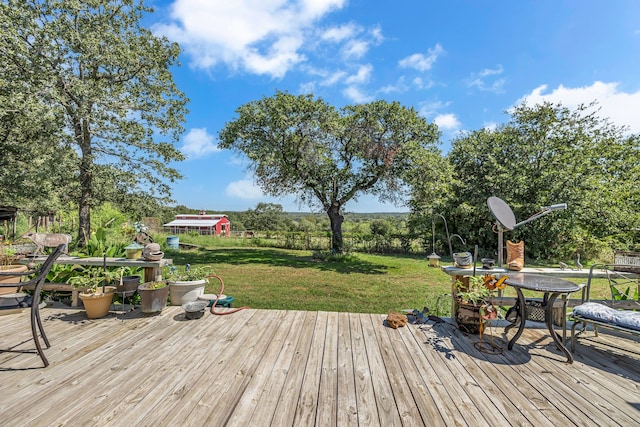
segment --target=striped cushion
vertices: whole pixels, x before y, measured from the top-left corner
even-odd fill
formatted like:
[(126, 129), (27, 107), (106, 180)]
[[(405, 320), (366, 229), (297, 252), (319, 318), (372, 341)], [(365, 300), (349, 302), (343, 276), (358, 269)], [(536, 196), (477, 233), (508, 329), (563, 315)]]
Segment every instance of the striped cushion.
[(612, 324), (621, 327), (638, 331), (640, 331), (640, 312), (628, 310), (618, 310), (599, 303), (588, 302), (573, 308), (573, 314), (585, 318)]

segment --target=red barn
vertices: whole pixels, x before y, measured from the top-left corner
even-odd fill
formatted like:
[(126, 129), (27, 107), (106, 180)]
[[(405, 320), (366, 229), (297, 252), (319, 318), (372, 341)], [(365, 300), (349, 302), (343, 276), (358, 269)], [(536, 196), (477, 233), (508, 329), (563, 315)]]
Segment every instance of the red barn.
[(187, 233), (191, 231), (195, 231), (202, 235), (230, 236), (230, 222), (226, 215), (222, 214), (206, 214), (203, 210), (198, 214), (180, 214), (176, 215), (174, 220), (162, 226), (169, 228), (169, 232), (174, 234), (183, 233)]

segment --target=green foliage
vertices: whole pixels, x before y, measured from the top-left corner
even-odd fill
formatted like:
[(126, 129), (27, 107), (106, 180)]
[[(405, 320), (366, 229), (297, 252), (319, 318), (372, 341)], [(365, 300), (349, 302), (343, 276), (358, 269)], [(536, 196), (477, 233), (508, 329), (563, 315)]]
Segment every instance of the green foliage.
[(283, 232), (293, 229), (293, 222), (283, 210), (282, 205), (269, 203), (258, 203), (253, 211), (250, 209), (240, 215), (242, 223), (246, 230), (259, 231), (279, 231)]
[(126, 252), (124, 248), (128, 245), (122, 242), (116, 243), (109, 243), (107, 240), (107, 233), (106, 229), (100, 227), (85, 240), (85, 244), (82, 250), (85, 255), (92, 257), (101, 257), (106, 255), (108, 257), (124, 257)]
[(84, 289), (86, 293), (95, 293), (98, 287), (107, 285), (117, 278), (120, 278), (119, 272), (102, 268), (103, 267), (88, 267), (76, 266), (75, 270), (77, 274), (68, 279), (68, 283), (78, 288)]
[(355, 262), (358, 258), (353, 254), (347, 253), (335, 254), (329, 251), (314, 251), (311, 258), (318, 260), (326, 262), (339, 263), (348, 263)]
[(213, 269), (209, 266), (192, 266), (187, 264), (183, 267), (177, 267), (172, 265), (164, 267), (164, 276), (169, 282), (182, 281), (196, 281), (204, 279), (209, 275), (214, 274)]
[[(343, 219), (343, 205), (363, 194), (373, 194), (385, 201), (397, 202), (403, 199), (405, 187), (403, 179), (416, 167), (416, 160), (439, 157), (436, 144), (439, 134), (436, 125), (428, 123), (412, 109), (406, 108), (395, 102), (378, 101), (345, 107), (339, 111), (322, 100), (309, 95), (296, 96), (277, 91), (274, 96), (251, 102), (238, 108), (238, 119), (226, 124), (219, 134), (221, 148), (232, 149), (248, 158), (250, 172), (256, 176), (259, 184), (266, 194), (275, 195), (294, 194), (302, 202), (326, 212), (330, 220), (332, 237), (332, 250), (339, 253), (343, 250), (342, 227)], [(422, 179), (429, 178), (430, 169), (420, 171)]]
[(469, 276), (469, 285), (467, 286), (462, 282), (458, 280), (455, 282), (456, 296), (464, 302), (475, 304), (481, 304), (485, 303), (487, 298), (491, 295), (491, 291), (485, 286), (483, 276)]
[(391, 224), (386, 220), (381, 219), (377, 219), (370, 222), (371, 234), (375, 236), (381, 236), (383, 237), (389, 235), (391, 231)]
[(530, 107), (521, 105), (514, 108), (510, 122), (494, 130), (485, 129), (468, 133), (454, 141), (449, 158), (455, 172), (451, 195), (437, 210), (446, 216), (451, 232), (460, 234), (471, 244), (478, 244), (482, 252), (492, 254), (496, 247), (496, 234), (491, 230), (495, 221), (486, 204), (488, 197), (495, 195), (506, 201), (514, 211), (517, 221), (521, 221), (540, 211), (541, 207), (563, 202), (567, 202), (568, 210), (558, 211), (504, 234), (506, 239), (525, 240), (525, 254), (532, 259), (575, 259), (579, 253), (583, 260), (599, 258), (605, 248), (599, 243), (611, 238), (614, 245), (628, 239), (629, 233), (640, 225), (639, 196), (636, 190), (640, 168), (637, 136), (629, 136), (606, 120), (597, 116), (593, 106), (583, 106), (573, 110), (547, 103)]
[(109, 202), (105, 202), (91, 210), (92, 220), (92, 229), (98, 227), (106, 230), (120, 227), (128, 222), (129, 217), (120, 209)]
[(169, 284), (165, 281), (152, 281), (154, 282), (149, 282), (146, 287), (151, 290), (161, 289), (167, 286)]
[[(78, 240), (83, 241), (83, 234), (90, 231), (90, 209), (104, 201), (111, 201), (140, 216), (157, 206), (156, 200), (168, 200), (169, 182), (180, 177), (178, 171), (168, 166), (172, 160), (182, 160), (183, 156), (173, 145), (182, 132), (187, 100), (174, 84), (170, 70), (178, 62), (179, 46), (141, 26), (144, 15), (152, 11), (137, 0), (115, 1), (7, 0), (0, 5), (0, 23), (3, 33), (0, 44), (3, 60), (0, 66), (0, 98), (27, 101), (28, 108), (18, 116), (8, 117), (6, 111), (0, 110), (0, 116), (7, 117), (14, 129), (9, 135), (11, 148), (24, 143), (24, 149), (14, 157), (20, 159), (32, 157), (33, 167), (24, 171), (29, 178), (38, 167), (43, 168), (38, 177), (51, 172), (51, 179), (33, 180), (51, 203), (71, 197), (78, 205)], [(22, 194), (15, 194), (13, 200), (19, 201)], [(6, 176), (0, 176), (4, 188)], [(23, 194), (29, 188), (25, 183)]]

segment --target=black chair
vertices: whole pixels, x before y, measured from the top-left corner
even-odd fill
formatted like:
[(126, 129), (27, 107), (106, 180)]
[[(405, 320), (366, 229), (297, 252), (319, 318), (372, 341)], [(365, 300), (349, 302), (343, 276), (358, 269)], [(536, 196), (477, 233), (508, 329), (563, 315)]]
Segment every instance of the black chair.
[[(43, 362), (46, 368), (49, 364), (44, 353), (38, 337), (38, 331), (36, 328), (36, 324), (45, 343), (48, 349), (50, 344), (45, 334), (39, 312), (40, 300), (40, 295), (47, 276), (53, 265), (55, 260), (65, 251), (67, 245), (63, 244), (57, 247), (51, 255), (36, 269), (18, 273), (4, 273), (0, 272), (0, 276), (24, 276), (35, 275), (33, 278), (25, 282), (6, 284), (0, 284), (0, 287), (10, 287), (34, 285), (33, 295), (31, 299), (31, 313), (30, 317), (32, 334), (36, 346), (36, 350)], [(31, 352), (33, 351), (27, 350), (23, 352)]]

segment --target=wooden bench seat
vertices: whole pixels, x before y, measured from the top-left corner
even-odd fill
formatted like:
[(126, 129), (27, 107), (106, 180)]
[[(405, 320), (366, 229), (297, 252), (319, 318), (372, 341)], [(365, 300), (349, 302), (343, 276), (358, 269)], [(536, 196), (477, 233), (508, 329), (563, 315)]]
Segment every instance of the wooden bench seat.
[[(71, 304), (72, 307), (76, 307), (79, 306), (79, 297), (78, 297), (80, 290), (71, 285), (66, 283), (45, 283), (42, 287), (42, 291), (52, 291), (71, 292), (72, 297)], [(22, 286), (22, 289), (27, 290), (34, 290), (34, 285), (29, 285), (25, 286)]]

